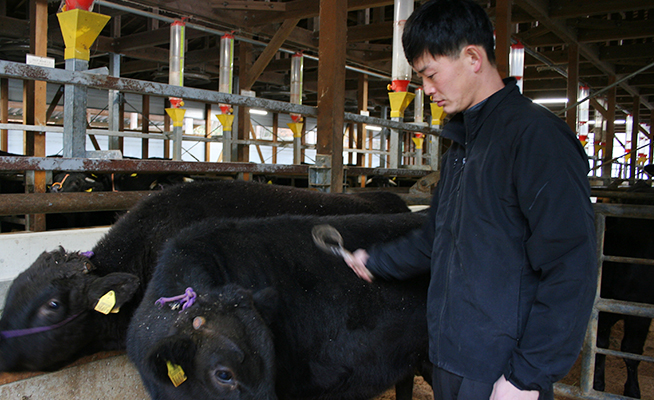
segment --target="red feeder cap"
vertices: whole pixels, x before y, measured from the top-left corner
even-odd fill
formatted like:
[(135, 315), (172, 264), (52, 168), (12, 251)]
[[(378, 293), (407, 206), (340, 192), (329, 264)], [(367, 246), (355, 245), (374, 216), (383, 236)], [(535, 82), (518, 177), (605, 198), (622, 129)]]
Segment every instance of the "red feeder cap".
[(93, 4), (93, 0), (66, 0), (66, 10), (81, 9), (87, 11), (89, 11), (91, 7)]
[(391, 85), (391, 89), (395, 92), (406, 92), (410, 81), (408, 80), (393, 80)]

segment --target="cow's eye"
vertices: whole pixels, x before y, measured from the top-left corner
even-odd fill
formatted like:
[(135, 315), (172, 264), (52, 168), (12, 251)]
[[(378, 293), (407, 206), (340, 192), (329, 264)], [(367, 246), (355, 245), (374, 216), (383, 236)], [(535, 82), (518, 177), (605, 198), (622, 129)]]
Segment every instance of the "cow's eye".
[(229, 370), (224, 369), (220, 369), (216, 371), (216, 376), (220, 382), (228, 384), (233, 382), (233, 375), (231, 371)]
[(56, 310), (60, 308), (61, 304), (56, 300), (52, 300), (48, 302), (48, 308), (51, 310)]

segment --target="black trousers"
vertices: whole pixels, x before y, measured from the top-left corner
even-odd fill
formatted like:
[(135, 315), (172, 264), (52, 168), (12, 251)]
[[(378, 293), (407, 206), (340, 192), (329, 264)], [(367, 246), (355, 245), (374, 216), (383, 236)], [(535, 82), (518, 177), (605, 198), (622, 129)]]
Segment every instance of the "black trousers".
[[(434, 395), (434, 400), (488, 400), (493, 390), (493, 384), (489, 384), (468, 379), (439, 368), (434, 367), (433, 373), (432, 384)], [(540, 393), (539, 400), (553, 400), (553, 390)]]

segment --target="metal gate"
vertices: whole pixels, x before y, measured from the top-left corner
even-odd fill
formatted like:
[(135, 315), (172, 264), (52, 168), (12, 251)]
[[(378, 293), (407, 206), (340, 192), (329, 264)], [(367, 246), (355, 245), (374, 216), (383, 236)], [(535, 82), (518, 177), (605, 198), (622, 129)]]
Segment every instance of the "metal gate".
[(649, 362), (654, 362), (654, 357), (639, 355), (606, 349), (597, 348), (598, 322), (599, 311), (644, 317), (654, 318), (654, 305), (607, 299), (600, 297), (600, 291), (602, 275), (602, 266), (605, 261), (649, 265), (654, 269), (654, 260), (626, 257), (608, 256), (604, 254), (604, 239), (606, 224), (606, 217), (635, 218), (654, 219), (654, 206), (611, 204), (599, 203), (594, 205), (597, 238), (598, 266), (598, 286), (594, 305), (581, 354), (581, 373), (579, 386), (574, 386), (558, 383), (554, 385), (556, 395), (577, 399), (595, 399), (599, 400), (620, 399), (631, 399), (628, 397), (593, 390), (593, 379), (596, 354), (601, 354)]

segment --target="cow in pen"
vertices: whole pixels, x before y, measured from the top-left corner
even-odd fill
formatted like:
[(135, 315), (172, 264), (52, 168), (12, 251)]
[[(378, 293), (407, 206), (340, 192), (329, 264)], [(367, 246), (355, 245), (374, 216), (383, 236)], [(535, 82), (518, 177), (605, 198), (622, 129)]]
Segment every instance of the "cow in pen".
[(371, 283), (360, 280), (340, 258), (319, 250), (312, 240), (312, 228), (328, 223), (342, 233), (347, 248), (364, 248), (399, 237), (423, 225), (426, 213), (393, 215), (295, 216), (234, 220), (208, 219), (184, 230), (166, 245), (144, 298), (128, 329), (127, 350), (153, 400), (231, 399), (246, 400), (301, 399), (361, 400), (372, 398), (415, 372), (427, 358), (428, 340), (426, 319), (427, 275), (401, 282), (375, 281)]
[(54, 370), (72, 362), (81, 356), (104, 350), (123, 349), (125, 345), (125, 336), (131, 315), (141, 301), (162, 245), (183, 228), (209, 217), (261, 217), (285, 214), (309, 214), (386, 213), (409, 212), (408, 208), (398, 195), (381, 192), (356, 195), (322, 193), (288, 187), (250, 183), (239, 181), (213, 181), (209, 182), (183, 184), (152, 193), (120, 218), (89, 253), (67, 252), (62, 248), (44, 253), (25, 271), (15, 279), (9, 290), (0, 324), (0, 371)]

